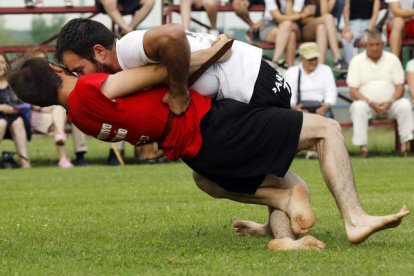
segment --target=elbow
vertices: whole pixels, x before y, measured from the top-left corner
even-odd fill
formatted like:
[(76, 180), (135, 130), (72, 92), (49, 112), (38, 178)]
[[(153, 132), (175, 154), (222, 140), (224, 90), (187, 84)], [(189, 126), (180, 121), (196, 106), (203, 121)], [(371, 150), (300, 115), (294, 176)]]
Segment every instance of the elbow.
[(186, 40), (186, 36), (184, 27), (180, 24), (171, 24), (170, 26), (169, 24), (169, 29), (167, 33), (167, 37), (170, 42)]

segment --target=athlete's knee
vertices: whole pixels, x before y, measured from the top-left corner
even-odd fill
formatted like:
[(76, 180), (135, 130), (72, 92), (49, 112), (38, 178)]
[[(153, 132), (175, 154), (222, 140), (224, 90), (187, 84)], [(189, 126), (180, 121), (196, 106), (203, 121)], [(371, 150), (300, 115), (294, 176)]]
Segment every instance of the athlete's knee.
[(195, 172), (193, 172), (193, 178), (198, 188), (207, 194), (214, 198), (223, 198), (224, 196), (224, 190), (220, 187), (214, 182), (206, 178)]

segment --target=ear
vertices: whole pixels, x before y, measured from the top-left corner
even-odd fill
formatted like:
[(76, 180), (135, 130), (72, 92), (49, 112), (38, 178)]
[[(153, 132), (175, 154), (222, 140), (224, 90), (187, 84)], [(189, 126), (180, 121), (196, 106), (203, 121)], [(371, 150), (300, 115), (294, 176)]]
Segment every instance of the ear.
[(103, 46), (99, 44), (95, 44), (93, 47), (94, 57), (97, 61), (102, 62), (106, 59), (107, 51), (107, 49)]
[(62, 74), (64, 73), (64, 71), (61, 67), (54, 65), (56, 64), (49, 63), (49, 66), (55, 73)]

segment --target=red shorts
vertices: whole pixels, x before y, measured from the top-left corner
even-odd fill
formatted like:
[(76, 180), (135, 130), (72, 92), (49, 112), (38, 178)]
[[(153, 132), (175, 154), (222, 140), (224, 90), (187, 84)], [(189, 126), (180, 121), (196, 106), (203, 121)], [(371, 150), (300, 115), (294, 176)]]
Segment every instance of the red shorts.
[[(403, 39), (414, 38), (414, 18), (413, 20), (407, 21), (405, 23), (404, 32), (404, 36), (401, 38)], [(389, 41), (390, 34), (391, 32), (390, 23), (388, 23), (386, 28), (387, 36), (387, 40)]]

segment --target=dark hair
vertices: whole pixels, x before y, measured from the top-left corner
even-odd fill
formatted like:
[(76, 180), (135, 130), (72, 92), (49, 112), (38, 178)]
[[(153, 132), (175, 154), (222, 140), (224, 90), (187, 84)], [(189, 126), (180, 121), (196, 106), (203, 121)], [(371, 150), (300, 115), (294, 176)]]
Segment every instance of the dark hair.
[(94, 62), (93, 46), (98, 43), (107, 49), (112, 49), (116, 35), (101, 23), (88, 19), (77, 18), (71, 20), (63, 26), (57, 38), (55, 57), (59, 62), (62, 62), (63, 55), (65, 51), (70, 51), (79, 56)]
[(20, 99), (25, 102), (43, 107), (54, 105), (58, 104), (58, 91), (61, 86), (62, 82), (61, 78), (49, 67), (49, 62), (43, 58), (33, 58), (25, 61), (17, 68), (12, 71), (8, 79), (9, 84)]

